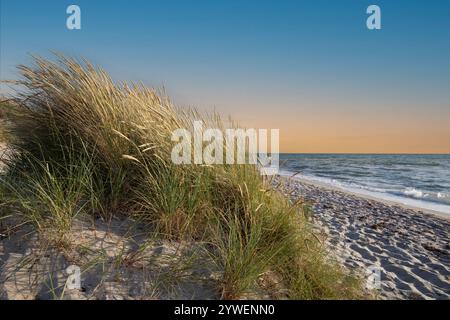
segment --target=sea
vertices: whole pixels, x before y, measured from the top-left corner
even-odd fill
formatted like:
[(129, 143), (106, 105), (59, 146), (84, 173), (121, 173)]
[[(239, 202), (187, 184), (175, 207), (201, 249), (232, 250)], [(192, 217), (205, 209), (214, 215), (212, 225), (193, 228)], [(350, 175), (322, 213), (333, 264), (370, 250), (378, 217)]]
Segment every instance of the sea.
[(326, 184), (356, 193), (415, 207), (450, 214), (450, 154), (441, 155), (411, 154), (280, 154), (280, 163), (279, 174)]

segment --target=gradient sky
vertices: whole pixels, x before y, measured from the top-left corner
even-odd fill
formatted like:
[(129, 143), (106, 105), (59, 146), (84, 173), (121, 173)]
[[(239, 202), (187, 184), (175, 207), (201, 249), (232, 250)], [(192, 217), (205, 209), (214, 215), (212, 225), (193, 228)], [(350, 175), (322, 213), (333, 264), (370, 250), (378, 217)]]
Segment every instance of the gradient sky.
[[(164, 87), (178, 105), (198, 107), (231, 116), (245, 126), (280, 129), (281, 152), (296, 152), (450, 153), (450, 0), (401, 1), (357, 0), (335, 1), (313, 0), (278, 1), (248, 0), (155, 1), (49, 0), (39, 1), (1, 0), (0, 43), (0, 76), (1, 80), (17, 78), (14, 65), (30, 62), (29, 53), (48, 56), (48, 49), (76, 56), (81, 55), (106, 68), (115, 79), (141, 81), (151, 86)], [(382, 30), (372, 32), (366, 28), (366, 7), (371, 4), (380, 5), (382, 12)], [(80, 5), (82, 13), (82, 30), (69, 31), (66, 27), (66, 7), (71, 4)], [(2, 85), (3, 92), (9, 90)]]

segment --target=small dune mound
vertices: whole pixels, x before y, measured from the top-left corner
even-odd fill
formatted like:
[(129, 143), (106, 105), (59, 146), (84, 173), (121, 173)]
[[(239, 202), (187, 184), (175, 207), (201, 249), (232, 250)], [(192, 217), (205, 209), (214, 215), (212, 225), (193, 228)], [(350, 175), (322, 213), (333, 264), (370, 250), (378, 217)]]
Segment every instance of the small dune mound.
[[(104, 299), (118, 297), (165, 298), (213, 298), (236, 299), (250, 297), (267, 297), (299, 299), (361, 298), (360, 282), (346, 273), (340, 266), (326, 258), (322, 247), (309, 224), (301, 201), (293, 204), (272, 187), (269, 179), (261, 177), (257, 165), (176, 165), (171, 160), (171, 133), (178, 128), (192, 129), (193, 120), (202, 120), (206, 127), (223, 129), (224, 125), (218, 115), (202, 115), (196, 111), (176, 108), (163, 92), (135, 84), (117, 83), (103, 70), (89, 63), (57, 55), (53, 61), (37, 58), (33, 66), (18, 66), (22, 77), (16, 84), (22, 88), (12, 99), (12, 103), (1, 107), (7, 109), (13, 156), (5, 161), (5, 170), (0, 179), (2, 227), (7, 238), (2, 241), (3, 249), (1, 262), (3, 291), (12, 298), (51, 298), (63, 296), (56, 288), (64, 287), (63, 270), (69, 263), (79, 265), (84, 275), (84, 291), (70, 294), (75, 298), (95, 298)], [(19, 270), (51, 279), (50, 290), (45, 289), (41, 280), (23, 296), (17, 295), (24, 288), (15, 286), (28, 278), (19, 274)], [(16, 238), (27, 227), (34, 237), (22, 242), (31, 252), (12, 251), (3, 244)], [(139, 228), (123, 236), (114, 225), (118, 221), (133, 221)], [(32, 261), (33, 268), (20, 268), (24, 259)], [(8, 275), (14, 269), (17, 282)]]

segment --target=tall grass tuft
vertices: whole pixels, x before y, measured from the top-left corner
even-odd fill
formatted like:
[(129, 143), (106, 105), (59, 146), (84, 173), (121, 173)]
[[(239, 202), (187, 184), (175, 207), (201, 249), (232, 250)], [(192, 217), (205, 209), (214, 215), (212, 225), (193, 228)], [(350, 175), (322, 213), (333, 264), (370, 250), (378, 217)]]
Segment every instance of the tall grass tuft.
[(9, 146), (14, 150), (14, 157), (7, 162), (7, 172), (1, 179), (4, 197), (22, 220), (31, 223), (41, 232), (54, 234), (53, 238), (61, 240), (75, 218), (81, 215), (95, 217), (134, 216), (150, 224), (153, 236), (178, 241), (197, 241), (204, 244), (222, 274), (218, 287), (224, 299), (236, 299), (257, 289), (259, 279), (269, 273), (278, 275), (277, 279), (285, 297), (298, 299), (353, 298), (361, 296), (358, 284), (337, 266), (326, 258), (323, 248), (314, 236), (303, 213), (302, 204), (291, 205), (288, 200), (270, 187), (270, 182), (262, 178), (255, 165), (226, 165), (206, 166), (173, 164), (170, 156), (172, 148), (171, 134), (177, 128), (191, 128), (193, 120), (202, 120), (211, 127), (224, 128), (219, 116), (202, 116), (195, 110), (178, 110), (163, 93), (137, 84), (115, 83), (106, 72), (84, 60), (80, 61), (57, 54), (53, 61), (35, 57), (33, 66), (18, 66), (22, 77), (17, 83), (24, 89), (13, 97), (15, 107), (8, 112), (13, 137)]

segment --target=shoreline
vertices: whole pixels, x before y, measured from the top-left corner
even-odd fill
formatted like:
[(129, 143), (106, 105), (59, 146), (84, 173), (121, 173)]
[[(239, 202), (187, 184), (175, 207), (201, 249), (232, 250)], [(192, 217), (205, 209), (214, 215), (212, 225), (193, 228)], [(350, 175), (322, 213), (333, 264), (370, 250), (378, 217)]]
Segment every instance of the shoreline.
[[(350, 195), (373, 201), (382, 203), (393, 207), (397, 206), (404, 209), (412, 210), (430, 215), (436, 216), (443, 219), (450, 221), (450, 214), (434, 210), (406, 204), (399, 202), (391, 200), (385, 199), (359, 192), (350, 190), (334, 185), (328, 184), (323, 182), (310, 180), (308, 179), (297, 177), (290, 178), (299, 181), (306, 184), (310, 184), (316, 187), (347, 193)], [(288, 179), (290, 177), (285, 177)]]
[(368, 270), (374, 266), (380, 270), (381, 277), (380, 288), (374, 291), (380, 299), (450, 299), (450, 220), (448, 216), (378, 199), (343, 190), (337, 187), (301, 179), (278, 176), (274, 179), (275, 183), (282, 182), (277, 188), (293, 201), (303, 198), (313, 209), (311, 218), (314, 229), (323, 235), (330, 255), (351, 272), (359, 274), (366, 279)]

